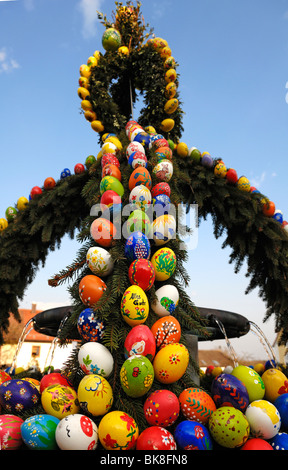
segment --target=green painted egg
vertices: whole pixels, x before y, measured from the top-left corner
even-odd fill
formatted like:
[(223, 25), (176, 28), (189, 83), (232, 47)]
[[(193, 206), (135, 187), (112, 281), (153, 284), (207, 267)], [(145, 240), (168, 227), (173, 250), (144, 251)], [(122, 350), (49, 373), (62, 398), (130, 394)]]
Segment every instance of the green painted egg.
[(231, 374), (236, 377), (242, 382), (243, 382), (247, 390), (250, 404), (253, 400), (258, 400), (263, 398), (265, 394), (265, 386), (263, 381), (259, 374), (253, 369), (247, 366), (239, 365), (232, 370)]
[(113, 176), (108, 175), (103, 178), (102, 179), (100, 183), (100, 192), (102, 196), (105, 191), (110, 190), (115, 191), (121, 198), (124, 194), (124, 189), (122, 184), (117, 178)]
[(131, 397), (140, 397), (146, 394), (150, 389), (153, 383), (154, 377), (154, 369), (152, 364), (149, 359), (145, 356), (139, 355), (132, 355), (124, 362), (121, 368), (120, 373), (120, 377), (121, 385), (126, 394)]

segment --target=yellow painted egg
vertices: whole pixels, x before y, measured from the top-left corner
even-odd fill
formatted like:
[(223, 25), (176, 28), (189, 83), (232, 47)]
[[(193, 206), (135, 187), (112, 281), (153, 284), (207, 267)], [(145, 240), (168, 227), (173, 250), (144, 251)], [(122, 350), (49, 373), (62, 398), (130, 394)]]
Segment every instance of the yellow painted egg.
[(273, 404), (266, 400), (256, 400), (249, 404), (245, 412), (245, 415), (249, 423), (250, 427), (250, 434), (255, 437), (259, 437), (265, 440), (273, 438), (279, 432), (281, 424), (281, 420), (279, 412)]
[(220, 446), (233, 449), (241, 447), (248, 440), (250, 431), (250, 426), (248, 421), (244, 414), (239, 410), (230, 406), (222, 406), (213, 412), (209, 420), (209, 430), (212, 437)]
[(171, 68), (170, 70), (169, 68), (165, 74), (165, 79), (166, 83), (173, 82), (175, 82), (177, 78), (177, 74), (175, 69)]
[(87, 77), (81, 76), (80, 75), (78, 82), (80, 87), (83, 87), (88, 89), (89, 87), (89, 79)]
[(104, 141), (104, 143), (110, 142), (116, 146), (117, 150), (121, 151), (123, 148), (121, 141), (115, 136), (108, 134), (108, 135)]
[(265, 389), (265, 399), (273, 403), (274, 403), (277, 398), (281, 395), (288, 392), (288, 380), (286, 376), (279, 370), (274, 368), (270, 368), (263, 373), (261, 377), (264, 383)]
[(167, 46), (169, 45), (165, 46), (161, 49), (160, 54), (162, 58), (166, 60), (167, 58), (171, 56), (172, 52), (169, 46)]
[(245, 176), (241, 176), (238, 180), (237, 186), (238, 188), (239, 189), (243, 191), (250, 192), (250, 190), (251, 186), (249, 180)]
[(217, 377), (219, 375), (223, 372), (223, 369), (219, 366), (215, 367), (214, 367), (211, 374), (213, 377)]
[(187, 157), (189, 153), (189, 150), (187, 144), (185, 142), (181, 142), (177, 144), (176, 151), (179, 156), (183, 157)]
[(17, 208), (19, 211), (24, 210), (26, 209), (29, 203), (28, 199), (25, 197), (20, 197), (17, 202)]
[(51, 415), (61, 420), (63, 418), (71, 414), (79, 413), (80, 408), (79, 403), (76, 391), (71, 387), (58, 384), (54, 384), (47, 387), (42, 391), (41, 398), (41, 402), (44, 409), (46, 413)]
[(111, 142), (107, 141), (109, 142), (104, 142), (104, 143), (101, 149), (103, 155), (107, 153), (117, 154), (118, 152), (117, 145), (116, 147), (115, 143)]
[(89, 100), (85, 99), (81, 101), (81, 106), (84, 111), (93, 110), (92, 108), (92, 104)]
[(80, 75), (86, 78), (89, 78), (91, 74), (91, 72), (90, 67), (86, 64), (82, 64), (80, 67), (79, 72), (80, 70)]
[(93, 54), (94, 57), (96, 58), (97, 62), (98, 63), (100, 59), (101, 55), (101, 52), (98, 50), (96, 50)]
[(263, 398), (265, 393), (265, 386), (263, 380), (257, 372), (251, 368), (243, 365), (239, 365), (234, 368), (231, 372), (232, 375), (236, 377), (243, 382), (247, 390), (249, 398), (249, 402)]
[(154, 127), (152, 126), (147, 126), (143, 129), (149, 134), (156, 134), (156, 131)]
[(95, 112), (91, 110), (88, 110), (84, 112), (84, 116), (86, 120), (92, 123), (92, 122), (97, 120), (97, 116)]
[(99, 120), (93, 120), (91, 123), (91, 127), (94, 131), (100, 133), (98, 132), (103, 132), (104, 128), (104, 127), (101, 121)]
[(167, 57), (164, 63), (164, 69), (166, 69), (175, 68), (176, 64), (174, 57), (172, 57), (171, 55)]
[(117, 410), (107, 413), (101, 420), (98, 429), (99, 439), (105, 450), (130, 450), (135, 448), (139, 433), (139, 429), (137, 423), (130, 415), (122, 411)]
[(224, 178), (225, 178), (227, 173), (227, 169), (224, 163), (222, 161), (218, 163), (217, 163), (214, 168), (214, 173), (217, 177)]
[(129, 54), (129, 48), (125, 46), (122, 46), (118, 48), (118, 53), (121, 55), (128, 56)]
[(125, 322), (131, 326), (135, 326), (141, 324), (145, 322), (148, 316), (149, 312), (149, 303), (146, 294), (142, 288), (136, 285), (132, 285), (128, 288), (127, 288), (122, 297), (121, 304), (121, 313), (123, 318)]
[(259, 364), (255, 364), (254, 369), (257, 373), (261, 376), (265, 370), (265, 367), (263, 363), (257, 363)]
[(177, 90), (177, 86), (174, 82), (170, 82), (166, 85), (165, 90), (165, 95), (167, 99), (173, 99), (176, 94)]
[(175, 112), (178, 107), (179, 101), (178, 103), (178, 99), (174, 97), (175, 98), (170, 99), (166, 102), (164, 106), (164, 110), (166, 114), (171, 114)]
[(152, 228), (153, 239), (156, 245), (160, 246), (167, 243), (171, 239), (175, 238), (176, 230), (176, 222), (174, 216), (169, 214), (165, 214), (158, 217), (153, 221)]
[(79, 87), (77, 91), (79, 97), (83, 100), (85, 100), (89, 95), (90, 97), (90, 94), (87, 88), (81, 87)]
[(183, 344), (179, 343), (172, 343), (174, 344), (169, 344), (160, 349), (156, 355), (153, 362), (154, 371), (155, 375), (155, 379), (164, 384), (169, 384), (174, 383), (180, 379), (185, 373), (189, 363), (189, 353), (187, 348)]
[(168, 42), (165, 39), (158, 37), (151, 39), (151, 43), (154, 49), (158, 51), (162, 51), (160, 50), (168, 46)]
[(111, 408), (113, 403), (113, 394), (112, 389), (108, 381), (103, 377), (99, 375), (95, 374), (88, 374), (83, 377), (80, 382), (77, 391), (79, 403), (82, 410), (86, 413), (93, 416), (102, 416), (108, 412)]
[(173, 119), (167, 118), (169, 119), (165, 119), (161, 122), (160, 129), (165, 132), (169, 132), (174, 128), (175, 122)]
[(87, 65), (90, 67), (94, 67), (97, 66), (98, 62), (95, 56), (93, 55), (94, 56), (90, 56), (87, 61)]
[(8, 221), (4, 218), (0, 218), (0, 231), (1, 231), (5, 230), (8, 226)]
[(103, 34), (102, 38), (102, 42), (103, 48), (107, 51), (116, 51), (120, 46), (122, 41), (120, 32), (116, 29), (112, 27), (108, 28), (107, 28)]
[(176, 266), (176, 256), (173, 250), (167, 247), (163, 247), (156, 251), (152, 257), (151, 262), (154, 268), (155, 272), (155, 279), (158, 281), (164, 281), (170, 278), (173, 274), (175, 270)]

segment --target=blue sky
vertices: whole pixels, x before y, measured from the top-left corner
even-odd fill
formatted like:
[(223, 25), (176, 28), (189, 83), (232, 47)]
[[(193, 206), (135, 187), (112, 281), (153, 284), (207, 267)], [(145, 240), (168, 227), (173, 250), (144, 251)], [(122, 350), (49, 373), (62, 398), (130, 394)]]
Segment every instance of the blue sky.
[[(247, 176), (251, 183), (267, 195), (288, 218), (286, 190), (288, 145), (288, 0), (244, 0), (237, 2), (233, 0), (169, 1), (143, 0), (141, 9), (146, 22), (154, 29), (155, 35), (166, 39), (179, 66), (177, 70), (180, 76), (179, 92), (185, 114), (182, 141), (223, 160), (230, 167), (234, 167), (239, 175)], [(0, 217), (4, 217), (6, 207), (15, 204), (20, 196), (27, 196), (34, 185), (42, 186), (46, 177), (51, 176), (57, 180), (65, 166), (73, 170), (76, 163), (84, 163), (87, 156), (100, 150), (97, 136), (80, 113), (80, 100), (77, 95), (79, 68), (95, 50), (103, 51), (101, 40), (104, 29), (97, 19), (96, 9), (110, 17), (115, 5), (113, 0), (0, 0), (0, 67), (1, 101), (0, 116), (1, 128), (0, 151), (1, 158)], [(245, 268), (236, 276), (232, 266), (228, 264), (229, 250), (221, 250), (221, 240), (214, 240), (209, 221), (200, 226), (197, 248), (189, 253), (188, 269), (191, 279), (189, 290), (196, 305), (226, 309), (242, 314), (259, 325), (273, 342), (273, 320), (262, 326), (265, 308), (256, 291), (246, 297)], [(70, 303), (65, 286), (55, 289), (48, 287), (47, 280), (74, 259), (78, 246), (77, 242), (64, 239), (60, 250), (50, 255), (44, 269), (40, 268), (35, 281), (27, 290), (22, 306), (28, 309), (35, 300), (39, 307)], [(235, 347), (252, 355), (255, 347), (243, 346), (243, 338), (236, 341)]]

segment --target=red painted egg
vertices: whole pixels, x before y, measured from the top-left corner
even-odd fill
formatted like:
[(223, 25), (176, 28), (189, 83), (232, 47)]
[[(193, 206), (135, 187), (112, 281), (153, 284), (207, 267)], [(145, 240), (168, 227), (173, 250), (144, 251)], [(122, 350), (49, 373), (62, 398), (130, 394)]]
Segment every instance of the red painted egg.
[(153, 286), (155, 279), (155, 271), (152, 263), (149, 259), (140, 258), (133, 261), (130, 265), (128, 272), (130, 282), (134, 285), (138, 285), (140, 287), (145, 291), (149, 290)]
[(35, 186), (31, 189), (30, 194), (31, 199), (35, 199), (38, 196), (42, 194), (42, 190), (39, 186)]
[(89, 307), (96, 303), (102, 296), (106, 289), (106, 285), (102, 279), (97, 276), (93, 275), (88, 275), (83, 277), (79, 284), (79, 294), (80, 298), (84, 305)]
[(22, 418), (16, 416), (11, 414), (0, 415), (0, 450), (15, 450), (19, 448), (23, 443), (21, 432), (21, 426), (24, 422)]
[(101, 197), (100, 202), (101, 209), (104, 210), (107, 208), (105, 207), (106, 205), (109, 209), (113, 205), (121, 204), (121, 197), (119, 194), (112, 190), (106, 190)]
[(44, 182), (44, 189), (47, 190), (53, 189), (56, 185), (56, 183), (54, 179), (55, 178), (49, 177), (47, 177)]
[(169, 184), (165, 182), (159, 182), (161, 183), (157, 183), (151, 190), (151, 194), (152, 198), (154, 198), (159, 195), (163, 195), (162, 194), (169, 196), (167, 197), (170, 197), (171, 191)]
[(71, 384), (65, 376), (60, 373), (54, 372), (53, 373), (47, 374), (43, 376), (40, 382), (40, 393), (42, 393), (44, 389), (51, 385), (60, 384), (60, 385), (71, 386)]
[(210, 395), (203, 390), (199, 388), (195, 388), (191, 387), (186, 389), (179, 395), (179, 399), (181, 411), (184, 417), (189, 420), (198, 422), (203, 424), (207, 424), (211, 415), (216, 409), (216, 405)]
[(250, 438), (252, 439), (248, 439), (244, 445), (242, 446), (240, 450), (274, 450), (272, 446), (265, 440), (260, 438)]
[(4, 382), (10, 380), (11, 380), (11, 376), (6, 372), (4, 371), (0, 371), (0, 385)]
[(236, 184), (238, 180), (238, 176), (236, 170), (231, 168), (227, 170), (226, 177), (226, 178), (228, 182), (232, 184)]
[(176, 450), (177, 446), (173, 436), (166, 428), (159, 426), (150, 426), (143, 431), (139, 436), (137, 440), (136, 446), (136, 450)]
[(85, 166), (81, 163), (79, 163), (75, 165), (74, 169), (74, 173), (78, 175), (79, 174), (83, 173), (85, 170)]
[(114, 164), (107, 164), (103, 167), (102, 172), (102, 178), (104, 178), (106, 176), (112, 176), (116, 178), (117, 178), (120, 182), (122, 177), (120, 169)]
[(116, 235), (116, 228), (113, 223), (106, 219), (101, 217), (94, 220), (91, 225), (90, 230), (91, 235), (95, 242), (97, 242), (100, 246), (105, 247), (110, 247), (112, 244), (113, 239)]
[(110, 153), (104, 153), (101, 159), (101, 164), (102, 168), (106, 166), (108, 164), (112, 164), (120, 168), (120, 163), (118, 159), (114, 154)]
[(162, 426), (165, 428), (171, 426), (177, 419), (179, 415), (180, 410), (180, 406), (179, 401), (176, 395), (172, 392), (168, 390), (164, 389), (162, 390), (157, 390), (150, 394), (147, 398), (144, 404), (144, 414), (147, 421), (151, 426)]
[(129, 189), (131, 192), (133, 188), (141, 184), (145, 186), (150, 190), (152, 186), (152, 181), (151, 176), (149, 172), (146, 168), (139, 166), (132, 173), (129, 179)]
[(168, 141), (167, 140), (163, 138), (160, 138), (153, 141), (153, 148), (156, 149), (165, 147), (169, 147)]
[(135, 355), (139, 355), (146, 356), (151, 362), (154, 357), (156, 350), (156, 344), (155, 339), (151, 331), (147, 325), (140, 324), (133, 327), (130, 331), (126, 337), (124, 344), (124, 354), (126, 359), (131, 356)]
[(171, 315), (167, 315), (167, 316), (159, 318), (151, 327), (151, 331), (156, 341), (156, 347), (159, 349), (170, 343), (177, 343), (180, 341), (181, 333), (181, 327), (179, 322), (176, 318)]

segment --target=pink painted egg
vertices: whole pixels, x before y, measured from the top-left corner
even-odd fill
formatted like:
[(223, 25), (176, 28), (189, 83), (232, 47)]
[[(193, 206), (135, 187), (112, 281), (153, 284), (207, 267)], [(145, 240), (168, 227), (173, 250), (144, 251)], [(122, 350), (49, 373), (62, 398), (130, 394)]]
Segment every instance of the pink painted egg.
[(144, 404), (144, 414), (147, 421), (151, 426), (162, 426), (165, 428), (171, 426), (177, 419), (179, 415), (180, 410), (180, 406), (179, 401), (177, 397), (174, 393), (169, 390), (163, 389), (162, 391), (161, 389), (153, 392), (148, 396)]
[(139, 355), (146, 356), (151, 362), (155, 356), (156, 348), (156, 344), (155, 339), (151, 331), (148, 326), (141, 324), (133, 327), (130, 331), (126, 337), (124, 344), (124, 354), (126, 359), (130, 356)]
[(24, 422), (22, 418), (16, 416), (11, 414), (0, 415), (0, 446), (1, 450), (15, 450), (19, 448), (23, 443), (21, 433), (21, 426), (23, 422)]

